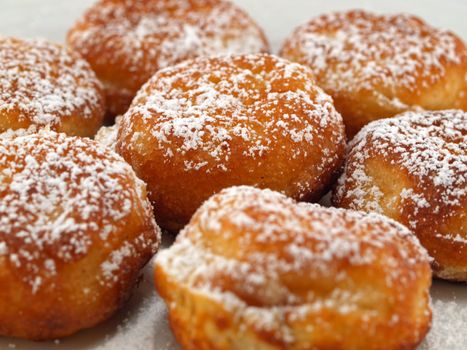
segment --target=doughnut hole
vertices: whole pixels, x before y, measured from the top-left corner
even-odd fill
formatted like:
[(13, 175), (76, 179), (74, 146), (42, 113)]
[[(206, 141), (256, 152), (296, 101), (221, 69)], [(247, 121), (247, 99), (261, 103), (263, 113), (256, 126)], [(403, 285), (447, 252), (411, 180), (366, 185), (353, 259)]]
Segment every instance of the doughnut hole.
[(148, 185), (150, 199), (157, 205), (156, 217), (159, 224), (168, 230), (177, 231), (187, 223), (195, 211), (211, 195), (232, 185), (249, 185), (277, 190), (299, 200), (318, 200), (329, 188), (339, 172), (345, 152), (345, 135), (342, 120), (333, 105), (331, 98), (315, 85), (307, 68), (270, 55), (259, 54), (197, 59), (160, 71), (143, 87), (120, 123), (116, 149)]
[(25, 40), (5, 37), (0, 39), (0, 133), (10, 130), (25, 129), (34, 126), (39, 128), (48, 127), (52, 130), (74, 136), (93, 137), (102, 124), (105, 112), (105, 99), (101, 85), (88, 63), (77, 54), (60, 45), (41, 40)]
[(360, 131), (351, 143), (344, 171), (333, 194), (333, 203), (339, 207), (384, 214), (404, 224), (415, 233), (434, 260), (432, 265), (435, 275), (444, 279), (459, 281), (467, 281), (466, 256), (466, 246), (467, 170), (466, 166), (467, 148), (467, 123), (466, 112), (459, 110), (446, 110), (429, 112), (407, 112), (393, 118), (373, 122)]
[(109, 116), (115, 116), (126, 112), (138, 90), (154, 73), (163, 68), (174, 65), (188, 59), (204, 56), (264, 52), (269, 51), (269, 45), (262, 30), (247, 13), (230, 1), (216, 0), (154, 0), (144, 1), (100, 0), (90, 7), (81, 19), (76, 22), (67, 35), (67, 43), (88, 61), (104, 85), (108, 103), (107, 107)]
[(156, 258), (155, 269), (156, 287), (168, 305), (171, 328), (184, 349), (285, 349), (379, 349), (383, 340), (386, 349), (415, 349), (428, 330), (431, 317), (428, 294), (431, 278), (428, 256), (408, 229), (382, 216), (321, 207), (313, 204), (299, 204), (279, 193), (242, 186), (226, 189), (206, 201), (178, 237), (175, 244)]
[(22, 135), (8, 135), (0, 138), (0, 200), (4, 205), (0, 206), (0, 310), (0, 335), (37, 340), (53, 340), (73, 334), (82, 329), (92, 327), (108, 318), (127, 301), (140, 276), (141, 269), (157, 250), (160, 239), (160, 231), (155, 222), (144, 184), (138, 179), (128, 164), (116, 154), (89, 139), (71, 137), (45, 130), (36, 134)]
[(286, 58), (310, 66), (318, 84), (333, 97), (337, 109), (343, 116), (348, 137), (352, 138), (363, 126), (374, 120), (392, 117), (407, 110), (431, 110), (458, 109), (467, 110), (467, 46), (459, 37), (448, 31), (436, 29), (417, 17), (408, 14), (380, 15), (360, 10), (321, 15), (298, 27), (284, 42), (280, 55)]

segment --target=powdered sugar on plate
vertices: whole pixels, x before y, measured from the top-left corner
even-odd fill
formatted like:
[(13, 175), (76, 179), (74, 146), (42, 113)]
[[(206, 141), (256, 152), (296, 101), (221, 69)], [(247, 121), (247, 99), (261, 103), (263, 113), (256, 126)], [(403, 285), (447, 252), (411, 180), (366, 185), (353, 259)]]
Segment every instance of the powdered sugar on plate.
[[(465, 326), (467, 323), (467, 310), (459, 307), (458, 301), (436, 300), (433, 305), (434, 313), (433, 323), (431, 332), (428, 335), (424, 343), (421, 345), (419, 350), (442, 350), (446, 349), (453, 350), (465, 350), (467, 343), (467, 334), (465, 330)], [(458, 286), (462, 288), (466, 286)]]

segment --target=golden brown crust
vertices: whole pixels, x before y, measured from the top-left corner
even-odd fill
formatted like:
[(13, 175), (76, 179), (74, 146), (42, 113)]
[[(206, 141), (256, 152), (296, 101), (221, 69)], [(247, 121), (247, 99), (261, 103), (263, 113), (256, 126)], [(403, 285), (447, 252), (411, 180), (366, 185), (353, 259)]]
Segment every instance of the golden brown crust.
[(321, 207), (313, 204), (297, 203), (276, 192), (245, 187), (233, 187), (212, 197), (197, 211), (190, 223), (179, 235), (175, 244), (156, 257), (155, 276), (157, 289), (168, 305), (171, 325), (174, 333), (184, 349), (347, 349), (351, 350), (384, 349), (414, 349), (424, 337), (430, 326), (429, 288), (431, 283), (431, 273), (427, 253), (407, 228), (382, 216)]
[(406, 225), (415, 232), (424, 246), (435, 260), (433, 265), (436, 276), (448, 279), (467, 281), (467, 113), (459, 110), (434, 112), (406, 113), (394, 118), (371, 123), (360, 132), (351, 143), (345, 169), (333, 198), (335, 204), (341, 207), (382, 213)]
[(307, 68), (270, 55), (259, 54), (199, 59), (160, 71), (144, 86), (123, 118), (119, 130), (117, 150), (148, 185), (150, 198), (157, 206), (156, 219), (161, 226), (173, 231), (181, 229), (205, 199), (224, 188), (234, 185), (248, 185), (275, 189), (299, 200), (317, 200), (326, 191), (339, 170), (345, 153), (345, 135), (341, 116), (335, 111), (331, 98), (315, 85)]
[(24, 40), (12, 38), (0, 38), (0, 133), (10, 129), (27, 128), (32, 125), (42, 127), (48, 125), (51, 129), (71, 135), (92, 137), (102, 124), (105, 111), (105, 102), (101, 86), (94, 73), (86, 62), (75, 53), (59, 45), (39, 40)]
[(153, 218), (152, 209), (146, 197), (144, 184), (135, 175), (129, 166), (116, 154), (87, 139), (72, 138), (42, 130), (39, 134), (23, 135), (3, 135), (0, 140), (0, 269), (0, 334), (37, 340), (55, 339), (69, 335), (81, 329), (90, 327), (106, 319), (127, 300), (144, 264), (151, 258), (160, 243), (159, 230)]
[(286, 41), (281, 51), (281, 55), (287, 58), (310, 66), (319, 85), (334, 98), (337, 110), (343, 115), (349, 137), (353, 136), (365, 125), (374, 120), (395, 115), (404, 111), (417, 109), (438, 110), (454, 108), (467, 110), (467, 47), (460, 38), (449, 32), (433, 28), (417, 17), (403, 14), (393, 15), (378, 15), (363, 11), (351, 11), (321, 16), (296, 29)]
[(114, 115), (125, 113), (137, 91), (157, 70), (183, 61), (201, 56), (210, 56), (225, 53), (236, 53), (265, 52), (269, 50), (268, 43), (262, 30), (245, 12), (229, 1), (216, 0), (101, 0), (89, 9), (81, 20), (77, 22), (68, 35), (68, 44), (88, 60), (105, 86), (109, 112)]

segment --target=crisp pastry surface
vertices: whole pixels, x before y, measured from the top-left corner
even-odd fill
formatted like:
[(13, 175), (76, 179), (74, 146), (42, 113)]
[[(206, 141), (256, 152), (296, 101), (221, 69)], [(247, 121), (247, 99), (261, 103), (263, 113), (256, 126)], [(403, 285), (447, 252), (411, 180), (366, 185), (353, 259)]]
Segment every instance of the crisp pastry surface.
[(139, 177), (147, 183), (151, 199), (157, 206), (156, 219), (161, 226), (170, 230), (177, 230), (183, 227), (202, 202), (221, 189), (235, 185), (252, 185), (281, 191), (294, 198), (304, 200), (317, 200), (326, 191), (339, 170), (345, 154), (345, 134), (342, 119), (333, 106), (332, 99), (315, 85), (308, 68), (267, 54), (257, 54), (196, 59), (158, 72), (141, 90), (120, 123), (116, 150), (132, 165)]
[(431, 282), (431, 273), (427, 254), (413, 234), (405, 227), (383, 216), (332, 208), (325, 208), (315, 204), (299, 203), (276, 192), (248, 187), (234, 187), (222, 191), (205, 202), (179, 236), (172, 247), (159, 253), (155, 265), (156, 287), (168, 306), (171, 326), (183, 349), (383, 349), (414, 349), (423, 338), (430, 325), (429, 289)]
[(467, 47), (460, 38), (450, 32), (434, 28), (415, 16), (403, 14), (391, 15), (379, 15), (363, 11), (352, 11), (322, 15), (297, 28), (286, 41), (280, 55), (311, 67), (319, 85), (334, 98), (337, 109), (343, 114), (349, 136), (353, 136), (366, 124), (373, 120), (392, 116), (404, 111), (417, 109), (438, 110), (455, 108), (467, 110)]
[(26, 40), (0, 37), (0, 133), (12, 129), (27, 128), (32, 125), (41, 126), (48, 125), (54, 130), (77, 136), (93, 136), (102, 124), (105, 111), (105, 102), (101, 85), (88, 63), (77, 54), (59, 45), (40, 40)]
[(443, 278), (467, 281), (467, 113), (459, 110), (449, 110), (434, 112), (407, 112), (394, 118), (373, 122), (363, 129), (350, 144), (348, 157), (344, 171), (334, 195), (334, 203), (339, 206), (353, 209), (378, 212), (398, 220), (414, 231), (434, 259), (434, 270), (436, 275)]
[(229, 1), (216, 0), (101, 0), (88, 10), (84, 16), (68, 33), (68, 43), (89, 61), (106, 88), (110, 113), (116, 115), (125, 113), (137, 91), (157, 70), (192, 58), (227, 53), (248, 53), (268, 51), (269, 47), (263, 32), (255, 22), (241, 9)]
[(37, 340), (54, 339), (69, 335), (83, 328), (88, 328), (109, 317), (128, 297), (140, 274), (140, 270), (155, 252), (159, 244), (160, 232), (154, 220), (151, 206), (146, 196), (145, 186), (120, 156), (89, 139), (72, 137), (44, 130), (36, 134), (8, 132), (0, 137), (0, 334)]

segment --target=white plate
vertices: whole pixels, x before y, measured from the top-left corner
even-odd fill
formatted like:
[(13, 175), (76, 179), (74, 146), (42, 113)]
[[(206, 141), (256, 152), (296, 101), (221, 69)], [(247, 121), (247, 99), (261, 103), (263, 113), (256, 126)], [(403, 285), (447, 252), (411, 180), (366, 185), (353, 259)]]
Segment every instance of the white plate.
[[(153, 290), (151, 264), (145, 270), (145, 277), (127, 306), (110, 320), (92, 329), (80, 332), (74, 336), (57, 342), (35, 343), (14, 339), (0, 338), (0, 349), (39, 350), (75, 350), (80, 349), (103, 350), (166, 350), (179, 349), (169, 329), (164, 304)], [(467, 2), (463, 0), (345, 0), (236, 0), (264, 27), (275, 50), (295, 26), (318, 14), (329, 11), (353, 8), (364, 8), (380, 12), (409, 12), (419, 15), (434, 25), (451, 29), (467, 40)], [(60, 0), (0, 0), (0, 34), (24, 37), (42, 37), (57, 41), (63, 41), (66, 31), (85, 8), (91, 4), (93, 0), (66, 1)], [(432, 290), (434, 313), (434, 321), (432, 330), (419, 350), (467, 350), (467, 285), (435, 281)]]

